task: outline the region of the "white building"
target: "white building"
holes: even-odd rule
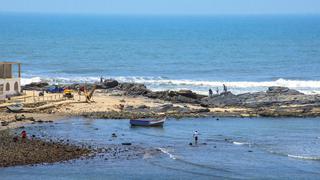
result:
[[[21,64],[16,62],[0,62],[0,100],[5,100],[5,98],[19,94],[21,91]]]

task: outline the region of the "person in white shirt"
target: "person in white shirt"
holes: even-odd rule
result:
[[[194,141],[195,139],[195,144],[197,144],[198,140],[199,133],[197,132],[199,131],[194,131],[193,135]]]

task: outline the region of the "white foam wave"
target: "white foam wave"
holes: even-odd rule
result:
[[[294,155],[288,154],[288,157],[299,159],[310,160],[320,160],[320,157],[305,156],[299,155]]]
[[[203,94],[207,94],[208,88],[218,88],[222,89],[222,85],[225,84],[232,92],[236,94],[248,92],[265,91],[267,87],[274,86],[281,86],[290,88],[295,89],[307,94],[320,94],[320,81],[302,80],[289,80],[280,78],[280,79],[273,81],[263,81],[259,82],[243,81],[210,81],[188,80],[181,80],[169,79],[161,77],[152,77],[120,76],[115,77],[106,77],[109,78],[115,79],[121,82],[127,82],[142,83],[146,85],[153,90],[171,90],[190,89],[196,92]],[[22,84],[27,84],[33,82],[38,82],[42,80],[48,81],[49,83],[56,84],[79,83],[90,82],[95,82],[99,81],[100,77],[67,77],[45,78],[36,77],[34,78],[26,79],[22,79]]]
[[[248,145],[250,143],[244,142],[240,142],[234,141],[233,144],[238,145]]]
[[[35,77],[31,78],[21,78],[21,84],[24,85],[29,84],[35,82],[40,82],[41,80],[41,78],[39,77]]]
[[[163,148],[158,148],[161,152],[168,155],[171,159],[176,160],[176,158],[173,154],[169,153],[167,149]]]

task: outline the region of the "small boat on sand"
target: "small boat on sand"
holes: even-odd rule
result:
[[[19,103],[15,103],[17,104],[7,106],[7,109],[12,112],[19,112],[23,110],[23,104]]]
[[[150,119],[138,119],[130,120],[131,127],[132,126],[163,126],[164,122],[165,122],[166,118],[162,118],[164,119],[158,119],[154,120]]]

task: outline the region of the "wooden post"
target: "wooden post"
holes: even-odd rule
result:
[[[19,62],[18,67],[18,77],[21,78],[21,64]]]
[[[5,75],[5,64],[1,65],[3,66],[3,71],[2,78],[6,78]]]

